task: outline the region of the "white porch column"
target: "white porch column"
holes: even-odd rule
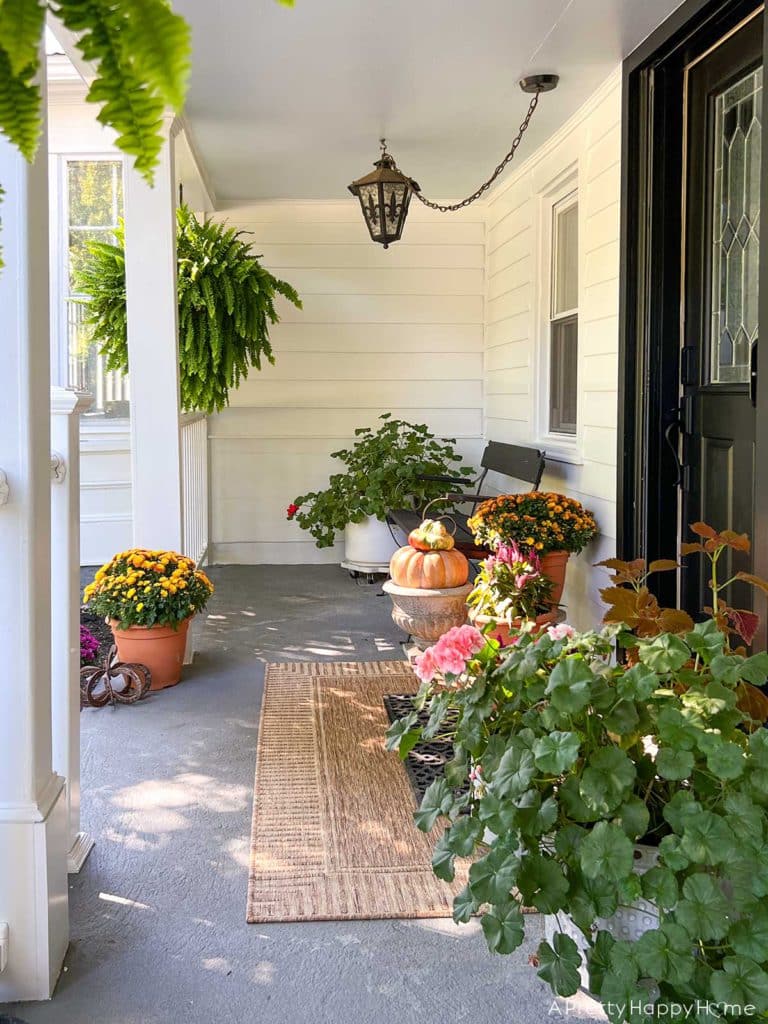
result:
[[[6,267],[0,271],[0,465],[8,486],[7,501],[0,506],[0,645],[5,683],[0,689],[0,935],[7,929],[7,962],[0,975],[0,1002],[50,997],[68,944],[67,828],[64,780],[52,771],[51,749],[50,394],[47,144],[44,136],[35,165],[29,167],[5,138],[0,137],[0,179],[6,191],[2,208],[2,242]]]
[[[126,165],[125,192],[126,289],[127,297],[129,366],[131,386],[132,490],[133,534],[135,546],[182,550],[182,495],[178,347],[178,318],[176,280],[176,201],[173,151],[175,128],[173,117],[165,119],[165,140],[152,187],[131,167]]]
[[[55,771],[66,778],[65,794],[68,822],[68,869],[70,873],[79,871],[95,842],[88,834],[80,831],[80,703],[79,668],[80,545],[79,426],[80,414],[89,408],[93,400],[91,395],[53,386],[51,390],[51,454],[56,463],[51,492],[52,659],[52,762]]]

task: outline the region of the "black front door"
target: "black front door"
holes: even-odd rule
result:
[[[755,398],[758,333],[758,292],[761,178],[762,14],[723,37],[685,67],[683,80],[684,132],[682,223],[683,228],[680,384],[682,444],[679,511],[682,539],[689,539],[687,524],[702,520],[719,529],[731,529],[754,537]],[[690,558],[680,576],[682,605],[694,615],[711,602],[706,562]],[[752,608],[752,589],[740,583],[728,595],[736,607]],[[752,568],[751,556],[743,555],[721,571]]]

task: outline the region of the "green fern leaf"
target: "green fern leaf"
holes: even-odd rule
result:
[[[38,0],[2,0],[0,7],[0,45],[6,52],[13,76],[20,76],[24,71],[37,64],[45,16],[45,6]]]
[[[180,110],[184,104],[190,68],[191,43],[189,27],[182,17],[173,13],[164,0],[122,0],[127,16],[124,43],[127,50],[133,54],[135,65],[142,76],[165,100],[173,109]]]
[[[31,161],[35,155],[41,131],[41,95],[39,87],[31,82],[35,72],[35,65],[29,65],[18,75],[13,72],[9,56],[4,49],[0,47],[0,129],[19,150],[26,159]]]

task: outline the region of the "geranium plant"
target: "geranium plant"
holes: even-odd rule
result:
[[[753,1020],[768,1013],[768,733],[750,711],[738,705],[739,687],[763,685],[768,677],[768,653],[748,655],[732,651],[718,619],[709,617],[682,635],[664,632],[650,638],[629,634],[638,654],[634,665],[614,660],[614,640],[628,631],[616,622],[597,632],[579,634],[562,625],[538,634],[522,633],[514,648],[502,650],[493,640],[466,648],[463,658],[448,661],[427,650],[418,669],[424,682],[416,703],[430,711],[428,725],[420,727],[415,712],[392,726],[387,744],[403,753],[423,738],[450,735],[455,753],[443,776],[430,786],[415,817],[418,827],[428,832],[442,819],[447,825],[435,848],[433,867],[439,878],[453,879],[456,858],[473,857],[468,884],[454,900],[454,918],[461,923],[478,913],[490,950],[509,954],[524,941],[524,906],[575,924],[583,937],[582,948],[562,929],[541,944],[533,960],[540,976],[559,996],[573,995],[581,983],[580,970],[585,960],[591,991],[601,1000],[612,1024],[640,1024],[657,1018],[703,1022]],[[643,897],[655,906],[659,921],[634,942],[616,936],[609,925],[614,913]],[[640,874],[634,854],[637,842],[655,848],[656,865]],[[700,552],[715,565],[725,547],[719,541]]]
[[[472,477],[475,471],[470,467],[461,465],[461,456],[455,452],[455,438],[439,439],[423,424],[414,424],[391,418],[390,412],[380,415],[382,425],[375,431],[368,427],[355,429],[356,442],[352,447],[334,452],[331,456],[345,464],[345,471],[332,475],[326,489],[297,496],[287,509],[287,518],[293,519],[313,536],[318,548],[333,546],[337,533],[348,525],[372,516],[384,522],[388,511],[409,506],[418,509],[446,492],[446,482],[428,478],[447,475]]]
[[[555,551],[580,552],[598,533],[595,517],[576,500],[553,492],[529,492],[515,495],[501,495],[480,504],[468,523],[478,543],[493,548],[499,543],[515,542],[521,546],[532,549],[542,555]]]
[[[93,582],[85,588],[84,599],[92,611],[117,624],[121,629],[135,626],[178,625],[205,606],[214,590],[213,585],[207,575],[196,567],[194,560],[174,552],[143,549],[132,549],[116,555],[97,571]]]
[[[551,610],[552,580],[542,573],[540,557],[533,551],[524,551],[513,543],[497,545],[494,553],[482,562],[472,591],[467,599],[471,617],[481,616],[511,625],[517,620],[535,620],[537,616]]]

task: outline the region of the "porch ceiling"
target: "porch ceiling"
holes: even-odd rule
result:
[[[521,152],[530,152],[566,120],[625,56],[682,1],[676,0],[408,0],[297,0],[293,11],[270,0],[175,0],[174,6],[191,21],[194,37],[194,59],[188,118],[197,147],[218,199],[328,199],[344,197],[346,184],[366,171],[377,153],[377,139],[384,133],[402,168],[418,179],[426,194],[455,200],[472,191],[504,154],[526,106],[516,82],[525,73],[553,70],[561,75],[561,89],[543,101]]]

